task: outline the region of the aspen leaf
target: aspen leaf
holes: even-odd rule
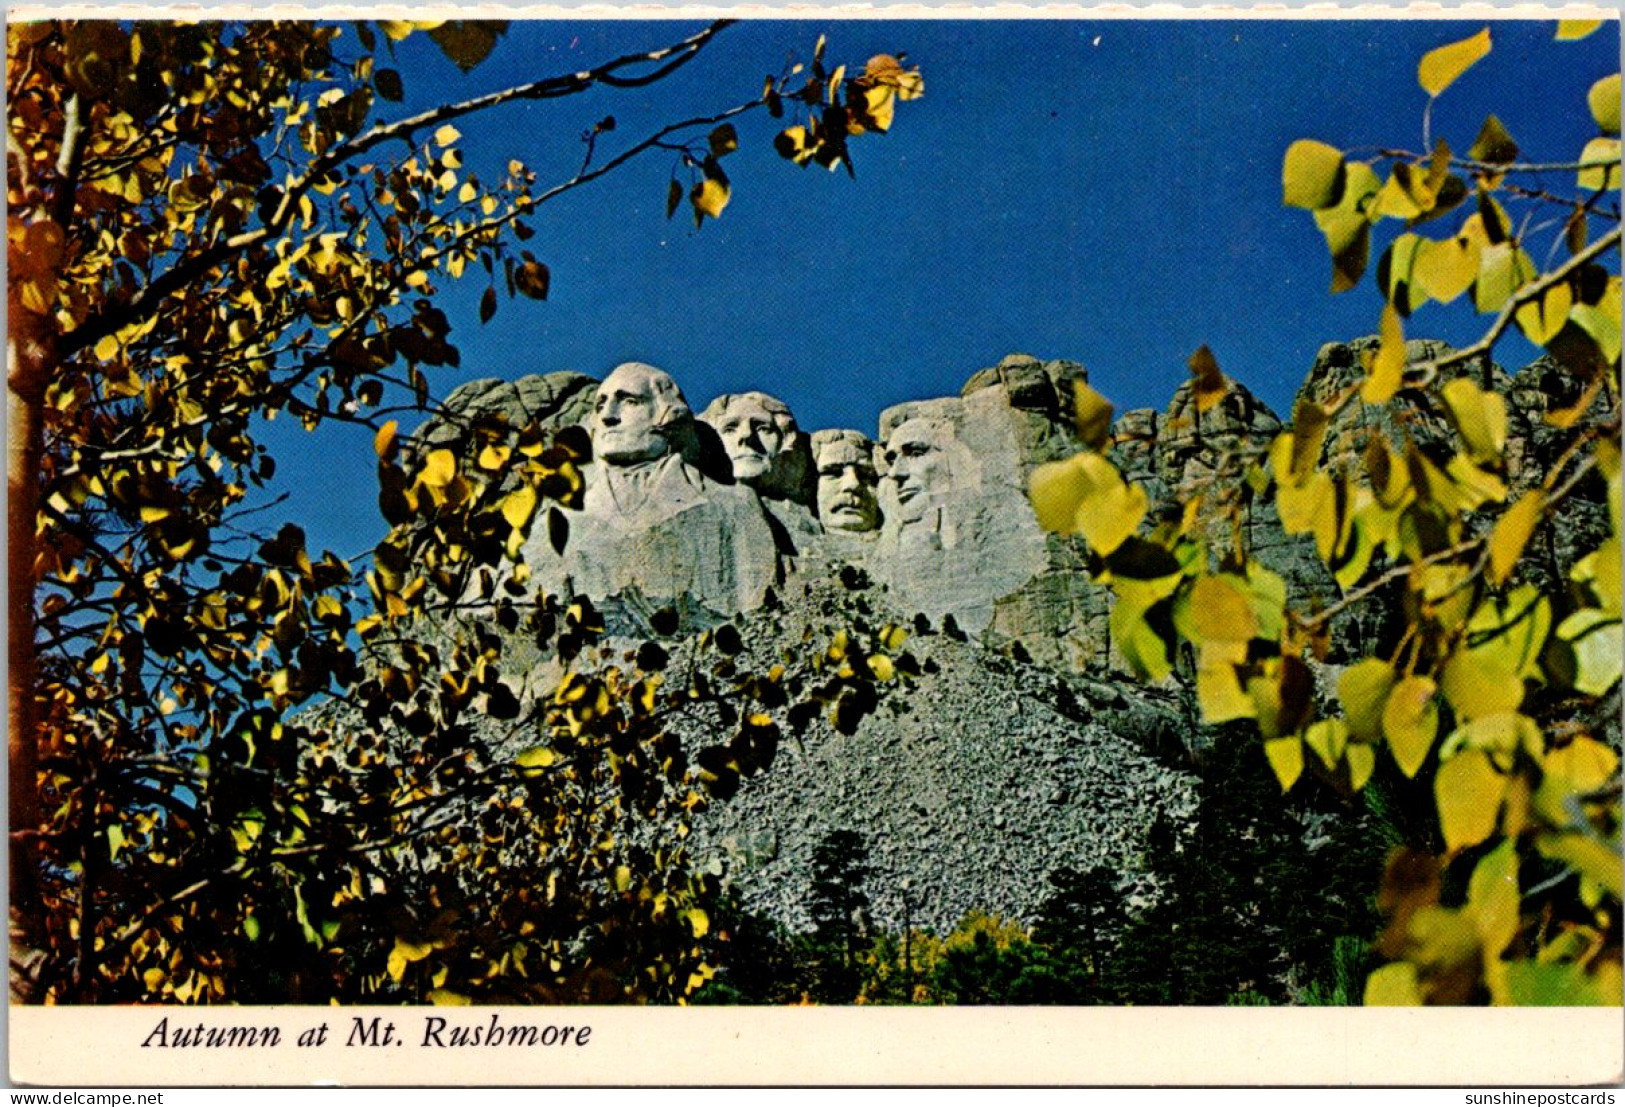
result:
[[[1587,143],[1578,161],[1588,166],[1578,171],[1577,182],[1581,189],[1594,191],[1615,190],[1620,187],[1621,140],[1616,138],[1596,138]]]
[[[1104,489],[1086,497],[1077,510],[1078,530],[1093,549],[1103,556],[1111,554],[1137,529],[1149,506],[1147,493],[1139,485],[1127,485],[1119,478],[1113,483],[1107,484]]]
[[[1223,577],[1202,576],[1196,582],[1189,599],[1191,626],[1197,637],[1204,640],[1245,642],[1254,637],[1257,631],[1257,624],[1249,598]]]
[[[1489,53],[1492,47],[1490,29],[1486,27],[1476,35],[1435,49],[1424,55],[1418,66],[1418,79],[1421,86],[1431,96],[1438,96],[1470,67]]]
[[[456,475],[457,467],[456,457],[452,450],[443,448],[430,452],[426,458],[418,477],[420,483],[433,488],[442,488],[449,484]]]
[[[1340,292],[1356,286],[1366,267],[1369,255],[1370,225],[1366,210],[1369,200],[1381,189],[1381,181],[1368,164],[1353,161],[1345,166],[1345,180],[1342,195],[1336,206],[1313,212],[1313,218],[1325,237],[1333,265],[1332,292]]]
[[[696,939],[702,938],[709,932],[709,919],[707,913],[701,908],[695,907],[689,909],[686,913],[686,917],[693,935]]]
[[[697,224],[706,216],[716,219],[730,201],[730,188],[726,182],[708,177],[693,186],[689,196],[696,215]]]
[[[534,514],[539,501],[535,489],[527,484],[519,487],[505,497],[501,505],[501,513],[511,528],[518,532],[527,526]]]
[[[1337,148],[1314,140],[1303,139],[1293,142],[1285,154],[1282,173],[1284,205],[1316,210],[1335,206],[1341,198],[1346,176],[1343,155]]]
[[[443,125],[434,132],[433,139],[436,144],[443,147],[450,146],[461,137],[461,133],[450,123]]]
[[[1439,390],[1457,429],[1464,441],[1473,460],[1483,462],[1499,460],[1505,445],[1508,427],[1508,417],[1504,399],[1497,393],[1485,391],[1464,375],[1449,381]]]
[[[1506,582],[1542,516],[1546,498],[1543,489],[1535,488],[1524,494],[1497,520],[1489,539],[1489,562],[1487,571],[1490,581],[1497,586]]]
[[[1074,410],[1075,426],[1082,442],[1091,449],[1102,450],[1108,443],[1111,433],[1113,406],[1103,395],[1081,380],[1074,380]]]
[[[470,1005],[472,1001],[470,997],[444,988],[436,988],[429,991],[426,997],[433,1006],[465,1006]]]
[[[1608,746],[1585,735],[1578,735],[1564,745],[1553,749],[1546,754],[1541,765],[1546,779],[1560,779],[1567,791],[1574,794],[1587,794],[1601,789],[1613,779],[1619,768],[1619,757]]]
[[[1374,770],[1376,758],[1375,749],[1372,745],[1354,744],[1347,747],[1345,751],[1345,760],[1348,767],[1351,788],[1357,792],[1368,782]]]
[[[1434,784],[1435,798],[1447,850],[1455,852],[1482,842],[1496,829],[1501,803],[1507,787],[1506,778],[1497,772],[1486,755],[1476,750],[1466,750],[1440,765]]]
[[[1379,348],[1361,388],[1361,401],[1373,405],[1387,402],[1400,388],[1407,359],[1404,337],[1398,310],[1390,303],[1384,307],[1381,319]]]
[[[1383,714],[1388,697],[1396,681],[1396,675],[1391,665],[1380,658],[1366,658],[1346,669],[1338,680],[1338,694],[1351,735],[1356,741],[1374,743],[1381,739]]]
[[[1575,670],[1571,683],[1576,690],[1589,695],[1604,695],[1620,680],[1625,644],[1619,614],[1612,615],[1593,608],[1585,608],[1570,614],[1557,628],[1557,637],[1567,643],[1573,655]]]
[[[1491,958],[1497,958],[1516,934],[1520,921],[1520,892],[1518,882],[1519,861],[1514,842],[1505,840],[1476,864],[1469,881],[1468,903],[1485,952]]]
[[[1617,841],[1610,846],[1584,833],[1567,832],[1540,835],[1536,841],[1540,854],[1569,864],[1600,884],[1617,900],[1621,897],[1625,880]]]
[[[1416,966],[1407,960],[1382,966],[1368,977],[1363,997],[1363,1006],[1370,1007],[1423,1006]]]
[[[1228,389],[1215,357],[1208,346],[1203,345],[1192,355],[1189,362],[1196,405],[1198,413],[1206,413],[1222,401]]]
[[[1341,761],[1348,746],[1349,731],[1343,719],[1318,720],[1304,730],[1303,743],[1315,752],[1327,769],[1333,768]]]
[[[1223,660],[1198,668],[1196,679],[1198,701],[1204,723],[1217,723],[1235,719],[1255,717],[1256,709],[1253,698],[1242,689],[1233,665]]]
[[[1085,472],[1078,456],[1067,460],[1042,464],[1035,468],[1029,483],[1029,496],[1041,527],[1045,530],[1058,533],[1071,533],[1075,529],[1077,510],[1083,499],[1093,489],[1093,483]]]
[[[1517,144],[1498,117],[1492,114],[1487,117],[1468,153],[1469,159],[1492,164],[1504,164],[1514,162],[1519,152]]]
[[[1463,648],[1453,654],[1441,673],[1440,689],[1460,720],[1464,721],[1495,714],[1516,712],[1522,702],[1524,693],[1522,680],[1499,663],[1499,658],[1482,656]]]
[[[1555,37],[1557,41],[1572,41],[1585,38],[1602,26],[1603,20],[1560,20]]]
[[[1573,294],[1569,283],[1560,283],[1546,290],[1539,298],[1523,304],[1517,309],[1515,318],[1520,328],[1532,344],[1543,346],[1550,342],[1562,328],[1567,319],[1573,303]]]
[[[1594,83],[1588,93],[1588,104],[1595,120],[1602,131],[1608,134],[1619,135],[1621,127],[1621,74],[1615,73]]]
[[[712,130],[708,136],[708,144],[713,157],[721,157],[738,149],[739,145],[737,131],[731,123],[723,123]]]
[[[1412,278],[1428,296],[1442,303],[1449,303],[1469,289],[1477,278],[1480,261],[1481,246],[1476,239],[1464,235],[1442,241],[1423,240],[1419,246],[1412,270]]]
[[[1289,791],[1301,775],[1304,766],[1303,743],[1296,735],[1264,742],[1266,757],[1282,788],[1283,793]]]
[[[1439,712],[1433,698],[1437,689],[1434,681],[1425,677],[1410,676],[1397,682],[1389,695],[1383,711],[1383,730],[1391,750],[1402,772],[1408,777],[1413,777],[1425,761],[1437,733]]]
[[[1482,313],[1499,311],[1518,289],[1536,275],[1534,264],[1527,252],[1508,241],[1485,245],[1480,251],[1479,270],[1474,287],[1476,310]]]

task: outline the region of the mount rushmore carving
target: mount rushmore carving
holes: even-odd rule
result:
[[[1047,543],[1026,503],[1025,484],[1033,465],[1076,448],[1065,417],[1075,365],[1007,358],[1007,364],[959,397],[905,403],[882,412],[877,439],[850,428],[805,433],[783,401],[758,391],[719,396],[696,417],[674,378],[654,366],[631,362],[617,367],[600,383],[576,374],[464,385],[448,401],[454,412],[502,411],[519,424],[540,414],[554,428],[575,423],[587,429],[593,453],[581,508],[567,512],[569,541],[558,553],[544,534],[533,534],[522,555],[548,590],[603,599],[634,592],[650,602],[680,601],[720,618],[753,610],[797,573],[836,562],[856,564],[893,593],[897,606],[936,619],[948,616],[973,635],[993,625],[996,605],[1046,570]],[[433,442],[438,428],[430,425],[419,439]]]

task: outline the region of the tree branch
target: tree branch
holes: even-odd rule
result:
[[[658,81],[688,62],[734,20],[724,19],[677,43],[648,52],[624,55],[589,70],[543,79],[430,110],[390,123],[377,125],[334,146],[316,158],[286,190],[269,220],[262,226],[231,237],[166,271],[123,305],[88,320],[62,338],[60,356],[65,359],[154,312],[164,299],[194,284],[210,270],[249,248],[281,235],[291,223],[302,198],[328,171],[388,141],[411,140],[412,133],[514,101],[557,98],[581,92],[599,83],[617,87],[638,87]],[[652,73],[621,77],[620,70],[661,61],[667,62]]]
[[[1479,341],[1442,357],[1407,368],[1406,387],[1425,387],[1433,382],[1443,369],[1488,354],[1511,323],[1520,307],[1539,298],[1548,290],[1563,282],[1584,266],[1620,244],[1622,227],[1615,226],[1561,266],[1522,286],[1509,298],[1487,332]]]

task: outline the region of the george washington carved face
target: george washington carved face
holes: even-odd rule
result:
[[[634,465],[663,457],[674,449],[671,435],[676,426],[691,413],[675,381],[661,369],[633,361],[617,367],[598,388],[589,427],[595,456],[612,465]]]

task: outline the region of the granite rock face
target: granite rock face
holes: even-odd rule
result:
[[[582,509],[568,513],[569,539],[561,555],[540,532],[523,549],[534,578],[552,593],[598,600],[620,649],[649,634],[654,610],[672,607],[683,633],[733,622],[748,659],[763,667],[857,618],[917,628],[909,647],[925,665],[914,686],[845,734],[819,721],[800,743],[786,743],[771,768],[707,813],[697,832],[701,848],[730,860],[746,902],[795,927],[804,926],[812,852],[831,831],[856,830],[870,842],[875,921],[950,926],[969,909],[1031,919],[1054,869],[1108,864],[1146,896],[1156,891],[1141,862],[1151,828],[1185,834],[1198,801],[1186,759],[1198,741],[1189,697],[1177,688],[1145,688],[1127,679],[1109,641],[1110,592],[1087,579],[1088,552],[1079,538],[1042,533],[1026,498],[1032,469],[1082,448],[1071,417],[1074,386],[1088,377],[1080,364],[1014,354],[970,377],[959,395],[904,403],[883,411],[874,430],[803,430],[783,403],[761,392],[719,396],[697,420],[676,382],[656,368],[629,362],[599,381],[575,373],[469,383],[449,396],[444,414],[417,433],[420,447],[453,441],[461,428],[504,416],[515,428],[536,419],[545,429],[581,425],[593,448]],[[1222,492],[1236,503],[1247,548],[1286,579],[1294,601],[1334,602],[1339,590],[1308,539],[1285,536],[1269,493],[1257,497],[1244,483],[1245,467],[1265,457],[1284,420],[1233,380],[1220,404],[1200,414],[1187,383],[1163,411],[1128,410],[1113,425],[1111,453],[1126,477],[1145,486],[1153,505],[1148,528],[1184,499]],[[1549,466],[1569,439],[1542,421],[1546,410],[1574,403],[1561,372],[1539,362],[1512,378],[1491,365],[1463,365],[1509,397],[1509,478],[1516,489]],[[1329,425],[1322,464],[1355,469],[1373,432],[1429,450],[1449,448],[1450,418],[1427,395],[1405,391],[1379,410],[1348,404]],[[1605,531],[1601,486],[1581,489],[1536,573],[1550,589]],[[1323,347],[1298,396],[1319,403],[1357,384],[1374,338]],[[1358,649],[1384,631],[1352,619],[1333,649]],[[551,687],[543,658],[520,675],[527,696]],[[1216,552],[1234,541],[1230,521],[1216,518],[1207,537]],[[1440,346],[1413,342],[1413,360],[1438,355]],[[715,738],[701,728],[685,737],[697,746]]]

